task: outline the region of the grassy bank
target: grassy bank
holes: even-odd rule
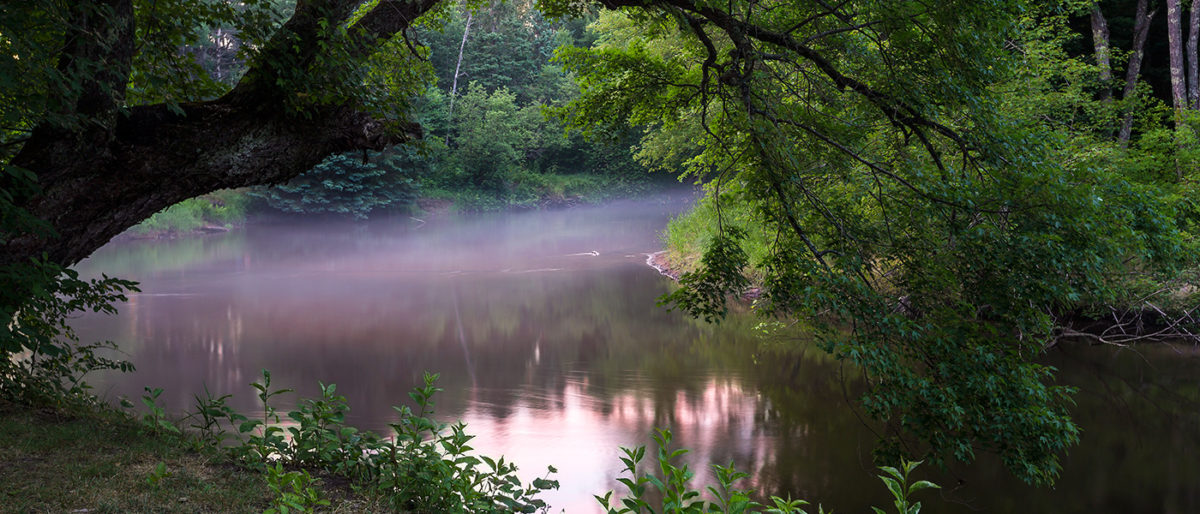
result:
[[[349,218],[362,219],[378,213],[410,212],[422,216],[444,212],[485,212],[566,207],[585,204],[596,204],[620,198],[635,197],[662,188],[666,182],[650,180],[633,180],[599,175],[519,172],[509,177],[500,188],[483,188],[459,184],[450,184],[440,177],[427,177],[412,196],[405,196],[405,202],[376,202],[377,207],[345,206],[343,202],[361,202],[357,200],[346,200],[313,190],[304,192],[308,196],[292,202],[287,210],[280,210],[263,198],[271,196],[263,191],[239,190],[226,190],[183,201],[159,212],[125,232],[122,237],[135,239],[169,237],[208,232],[220,232],[240,226],[259,213],[283,213],[293,215],[343,215]]]
[[[191,436],[151,430],[126,413],[106,408],[75,409],[37,408],[0,401],[0,492],[0,512],[247,512],[263,512],[275,503],[278,496],[261,473],[237,464],[227,453],[211,446],[200,444]],[[324,475],[319,483],[321,497],[331,500],[325,512],[387,512],[377,501],[352,493],[345,481]]]
[[[635,197],[655,190],[662,186],[651,180],[634,181],[615,177],[597,175],[520,172],[509,177],[500,188],[483,188],[459,184],[449,184],[436,179],[428,180],[422,187],[420,204],[442,205],[455,212],[480,212],[564,207],[583,204],[596,204],[620,198]]]
[[[183,201],[153,215],[149,218],[127,230],[123,235],[132,238],[150,238],[167,237],[203,231],[223,231],[244,223],[250,199],[243,190],[223,190]]]
[[[660,262],[675,274],[692,272],[698,269],[704,251],[718,234],[718,217],[724,226],[740,229],[747,235],[742,241],[742,246],[747,255],[750,266],[744,271],[754,286],[762,286],[762,272],[756,265],[767,257],[771,238],[764,225],[755,218],[752,210],[743,204],[726,201],[718,208],[710,195],[704,195],[692,209],[670,220],[662,236],[664,251]]]
[[[455,471],[445,476],[435,468],[409,469],[400,477],[374,485],[371,479],[338,476],[348,470],[352,476],[357,454],[336,452],[325,464],[336,467],[341,473],[310,465],[285,473],[298,481],[279,480],[283,468],[267,465],[265,474],[247,467],[222,449],[205,444],[194,436],[154,430],[126,413],[103,407],[80,410],[18,405],[0,400],[0,513],[63,512],[113,513],[120,512],[357,512],[549,512],[552,508],[527,494],[557,486],[557,482],[536,478],[531,486],[522,486],[512,473],[517,467],[482,456],[478,458],[462,454],[466,441],[456,425],[451,438],[436,438],[436,444],[418,444],[435,450],[425,455],[444,462]],[[692,512],[804,514],[826,510],[806,510],[807,502],[771,496],[765,506],[751,500],[757,493],[734,485],[747,475],[727,466],[714,466],[716,484],[706,490],[712,498],[702,499],[689,483],[694,475],[679,459],[687,450],[671,450],[671,431],[661,429],[653,435],[660,451],[647,453],[645,447],[621,449],[626,467],[622,474],[627,490],[596,497],[606,512]],[[913,492],[938,486],[909,477],[920,462],[904,462],[899,468],[881,467],[880,478],[894,495],[897,513],[918,514],[922,505],[909,499]],[[396,503],[397,496],[379,495],[378,484],[395,492],[418,488],[422,501],[435,500],[439,493],[451,493],[438,505]],[[342,439],[329,448],[348,449],[352,446]],[[489,471],[460,473],[486,464]],[[330,426],[342,432],[349,428],[335,421]],[[293,464],[298,454],[278,456]],[[317,505],[299,500],[302,496],[320,500]],[[416,461],[411,461],[395,463],[407,468]]]
[[[270,503],[269,490],[259,474],[240,470],[225,457],[213,451],[197,451],[188,447],[183,439],[172,434],[152,434],[141,429],[134,420],[117,412],[97,411],[72,413],[50,408],[33,408],[0,402],[0,512],[261,512]]]

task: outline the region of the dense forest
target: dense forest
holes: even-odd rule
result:
[[[509,2],[476,7],[461,6],[450,11],[442,21],[414,31],[413,38],[421,44],[421,63],[408,73],[421,75],[410,91],[393,90],[390,101],[404,104],[406,116],[423,126],[426,135],[418,142],[392,146],[381,151],[353,152],[332,156],[305,174],[286,183],[188,200],[133,228],[134,233],[154,235],[209,225],[224,225],[244,217],[246,211],[277,211],[302,214],[329,213],[363,219],[374,213],[420,211],[419,203],[434,209],[449,207],[462,211],[561,206],[629,196],[672,179],[668,174],[649,175],[647,166],[635,160],[630,148],[636,144],[637,129],[629,127],[587,140],[579,131],[571,131],[549,112],[578,98],[579,91],[572,78],[553,57],[558,47],[590,47],[597,37],[584,16],[549,20],[531,3]],[[208,36],[185,50],[195,55],[195,64],[216,81],[232,87],[244,65],[238,51],[241,45],[235,28],[195,26],[193,30]]]
[[[81,369],[123,366],[88,352],[75,355],[67,319],[78,310],[109,310],[135,285],[115,278],[82,281],[68,268],[128,228],[230,222],[251,204],[283,211],[357,217],[453,204],[463,211],[567,205],[635,194],[655,180],[650,170],[704,185],[705,195],[691,212],[673,220],[664,235],[667,265],[683,274],[663,303],[711,322],[727,316],[730,300],[756,288],[754,310],[769,320],[804,323],[830,355],[853,366],[870,385],[858,403],[882,427],[879,460],[972,461],[978,452],[994,453],[1013,474],[1030,483],[1052,484],[1081,429],[1071,418],[1072,394],[1037,357],[1067,337],[1118,345],[1194,337],[1200,156],[1200,7],[1177,0],[892,2],[887,0],[729,2],[646,0],[465,2],[405,1],[41,0],[0,4],[0,161],[3,165],[0,312],[13,320],[0,338],[2,395],[14,402],[46,401],[50,392],[78,391],[72,376]]]

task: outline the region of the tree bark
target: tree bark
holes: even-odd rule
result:
[[[1133,121],[1133,106],[1129,104],[1136,92],[1136,87],[1145,51],[1145,45],[1147,38],[1150,24],[1157,10],[1147,12],[1148,8],[1148,0],[1139,0],[1136,7],[1133,42],[1126,71],[1125,83],[1123,89],[1122,98],[1127,104],[1118,139],[1122,147],[1126,147],[1131,136]]]
[[[1183,61],[1181,21],[1181,0],[1168,0],[1167,4],[1170,68],[1174,125],[1177,131],[1183,127],[1183,112],[1187,107],[1184,61]],[[1183,171],[1177,155],[1176,160],[1176,176],[1182,179]],[[1176,133],[1177,145],[1177,150],[1182,150],[1182,146]]]
[[[1197,0],[1192,0],[1190,7],[1189,26],[1189,36],[1187,42],[1186,54],[1188,71],[1188,100],[1190,109],[1200,109],[1200,68],[1200,59],[1198,59],[1198,43],[1200,43],[1200,12],[1197,8]]]
[[[1184,73],[1183,46],[1181,24],[1181,0],[1167,0],[1167,14],[1171,84],[1172,88],[1172,105],[1176,112],[1176,121],[1177,129],[1181,119],[1180,112],[1186,108],[1186,83]]]
[[[1112,93],[1112,69],[1110,59],[1110,41],[1108,24],[1098,3],[1094,3],[1091,15],[1091,25],[1095,57],[1098,69],[1099,80],[1101,84],[1100,99],[1106,102],[1111,101]]]
[[[309,169],[331,154],[358,149],[377,149],[421,135],[419,126],[407,122],[388,127],[350,105],[315,105],[300,113],[287,106],[293,95],[284,77],[293,76],[295,67],[313,68],[324,50],[322,26],[345,23],[359,2],[351,0],[300,0],[293,16],[262,49],[256,63],[230,92],[217,100],[180,104],[177,111],[165,104],[121,107],[134,44],[132,0],[105,0],[118,15],[80,19],[66,36],[60,69],[78,65],[80,59],[110,63],[84,83],[76,98],[57,99],[64,111],[85,116],[90,120],[82,129],[51,122],[40,123],[10,164],[34,172],[41,190],[32,196],[14,199],[16,204],[49,223],[59,237],[19,235],[0,246],[0,266],[45,254],[53,261],[67,266],[81,260],[120,232],[174,203],[217,189],[283,182]],[[436,0],[382,0],[351,27],[352,56],[364,57],[436,4]]]

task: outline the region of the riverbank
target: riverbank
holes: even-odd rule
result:
[[[1056,316],[1058,325],[1049,344],[1053,346],[1063,339],[1084,339],[1100,344],[1124,345],[1157,342],[1188,342],[1200,344],[1200,331],[1195,313],[1200,302],[1200,290],[1195,283],[1200,271],[1192,270],[1175,281],[1142,285],[1141,290],[1135,292],[1127,303],[1116,306],[1082,306]],[[673,256],[669,249],[647,254],[646,263],[662,275],[678,281],[683,274],[696,268],[700,258],[687,259]],[[752,285],[739,297],[744,301],[752,301],[762,296],[764,290],[758,285]]]
[[[668,187],[653,181],[631,182],[589,175],[526,174],[525,181],[502,191],[461,188],[450,189],[433,187],[425,188],[418,197],[403,205],[390,205],[370,212],[374,214],[408,213],[425,220],[461,213],[482,212],[504,212],[561,209],[587,205],[596,205],[622,198],[636,198],[662,192]],[[368,219],[368,213],[353,214],[332,200],[312,201],[311,210],[297,211],[274,208],[256,192],[248,189],[222,191],[183,201],[154,215],[117,236],[114,240],[148,240],[198,236],[235,230],[262,217],[289,216],[340,216]]]
[[[81,513],[118,512],[264,512],[276,497],[263,474],[241,467],[220,450],[196,443],[195,439],[171,433],[150,431],[130,415],[105,406],[85,410],[17,405],[0,400],[0,513],[60,512]],[[387,512],[379,503],[352,493],[346,480],[321,475],[320,495],[330,501],[327,512]]]
[[[695,263],[689,263],[681,262],[671,258],[668,251],[665,250],[648,254],[646,264],[655,269],[660,274],[677,282],[687,269],[694,269]],[[744,301],[752,301],[758,298],[762,295],[763,291],[760,286],[753,285],[745,290],[740,297]]]
[[[269,503],[269,490],[260,476],[239,469],[212,452],[196,452],[188,449],[180,438],[165,434],[156,435],[143,432],[130,417],[111,411],[71,412],[50,408],[36,408],[0,403],[0,492],[0,512],[19,512],[261,512]]]

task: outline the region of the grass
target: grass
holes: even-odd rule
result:
[[[0,492],[0,512],[261,512],[270,502],[270,492],[260,474],[241,470],[215,451],[192,451],[179,436],[147,433],[132,420],[118,412],[69,413],[52,409],[35,409],[0,403]],[[165,466],[164,473],[155,473],[160,461]]]
[[[130,228],[128,232],[132,235],[140,237],[156,237],[168,234],[179,234],[193,231],[209,226],[229,227],[244,222],[246,209],[249,199],[244,190],[222,190],[183,201],[159,212],[135,226]]]
[[[661,237],[665,251],[664,260],[668,268],[679,273],[693,272],[698,269],[703,253],[714,237],[718,235],[718,211],[711,194],[707,194],[690,210],[670,220]],[[725,200],[721,205],[720,217],[723,224],[740,228],[746,232],[747,238],[741,242],[749,260],[749,266],[744,272],[753,285],[762,285],[763,273],[758,265],[768,256],[771,236],[754,212],[742,203]]]
[[[237,466],[227,455],[211,447],[198,450],[187,438],[167,433],[154,434],[122,412],[109,410],[77,412],[14,405],[0,400],[0,513],[67,512],[105,513],[110,512],[248,512],[259,513],[268,507],[273,496],[261,473]],[[322,475],[323,495],[333,501],[330,512],[383,512],[377,501],[352,494],[344,480]]]

